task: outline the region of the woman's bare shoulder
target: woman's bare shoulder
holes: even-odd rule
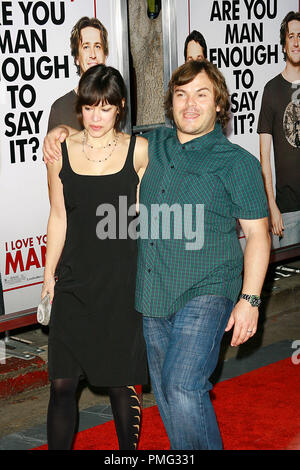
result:
[[[134,157],[136,169],[137,172],[146,168],[148,164],[148,140],[140,136],[137,136],[136,140],[136,144],[135,148]]]
[[[66,141],[67,147],[70,145],[81,145],[83,142],[84,136],[84,132],[82,131],[80,131],[73,134],[68,137],[67,137]]]
[[[136,139],[136,144],[142,149],[147,150],[148,148],[148,140],[145,138],[141,136],[137,136]]]

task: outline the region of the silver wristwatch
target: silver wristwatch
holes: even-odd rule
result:
[[[244,299],[248,301],[249,302],[251,306],[255,307],[259,307],[261,304],[261,298],[257,295],[253,295],[241,294],[240,297],[240,299]]]

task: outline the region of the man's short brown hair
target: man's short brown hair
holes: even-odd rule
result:
[[[82,17],[74,26],[71,32],[70,42],[71,54],[74,58],[74,63],[77,68],[78,75],[80,75],[80,66],[76,63],[79,53],[79,46],[81,39],[81,30],[87,27],[92,27],[99,30],[100,32],[104,55],[108,56],[109,51],[108,46],[108,34],[106,29],[102,23],[96,18]]]
[[[281,24],[280,31],[280,42],[284,56],[284,60],[286,60],[286,54],[284,50],[286,45],[286,36],[288,32],[288,23],[293,20],[300,21],[300,12],[298,12],[290,11],[285,17],[282,22]]]
[[[217,119],[221,124],[224,129],[230,119],[229,114],[230,105],[229,100],[229,95],[225,79],[221,72],[210,62],[204,60],[202,61],[188,61],[174,71],[168,86],[168,89],[165,100],[165,108],[167,117],[173,121],[173,96],[175,87],[185,85],[189,83],[201,72],[205,72],[213,84],[215,101],[216,106],[220,106],[220,110],[217,114]]]

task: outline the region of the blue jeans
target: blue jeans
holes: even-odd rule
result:
[[[203,295],[190,300],[179,312],[169,318],[163,319],[144,316],[143,322],[152,387],[161,416],[173,450],[203,449],[222,449],[222,442],[213,407],[210,400],[209,391],[212,387],[209,379],[217,365],[221,341],[230,315],[233,308],[233,302],[229,299],[221,296]]]

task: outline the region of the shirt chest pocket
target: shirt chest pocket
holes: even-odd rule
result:
[[[182,174],[182,179],[179,192],[179,197],[182,203],[199,204],[209,204],[212,200],[216,191],[218,183],[218,178],[212,174],[203,172],[202,173],[198,173],[187,171]]]

